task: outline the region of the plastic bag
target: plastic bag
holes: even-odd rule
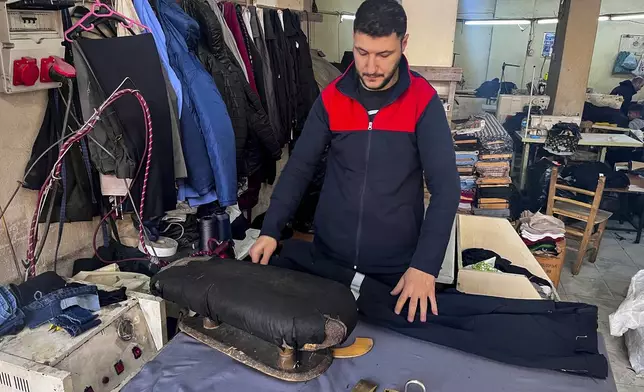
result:
[[[641,77],[644,77],[644,56],[643,55],[636,68],[632,71],[633,75]]]
[[[549,186],[552,169],[554,167],[554,163],[547,159],[543,158],[529,167],[527,176],[526,187],[528,200],[527,207],[530,211],[535,212],[541,210],[545,211],[545,207],[547,203]]]
[[[626,298],[615,312],[609,316],[610,329],[611,335],[618,337],[624,335],[631,365],[638,374],[644,373],[644,270],[640,270],[631,280]]]
[[[629,53],[622,63],[621,66],[626,69],[632,71],[636,69],[638,64],[638,60],[636,56],[632,53]]]
[[[637,68],[637,57],[630,52],[624,51],[618,53],[613,69],[613,74],[621,74],[630,73]]]

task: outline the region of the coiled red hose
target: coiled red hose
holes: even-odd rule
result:
[[[145,167],[139,211],[139,216],[143,217],[144,206],[151,162],[153,140],[152,123],[151,117],[148,105],[140,92],[134,89],[124,89],[116,92],[107,99],[95,112],[90,118],[76,133],[64,142],[60,149],[58,158],[52,170],[39,191],[37,199],[36,209],[34,213],[29,231],[27,257],[28,268],[27,273],[29,278],[36,276],[36,265],[37,261],[35,253],[36,245],[38,241],[38,219],[41,206],[45,195],[52,186],[53,181],[60,180],[60,173],[62,169],[63,159],[73,144],[79,141],[88,133],[93,130],[101,115],[110,105],[122,97],[128,94],[133,95],[139,103],[144,115],[147,143]],[[150,256],[145,245],[144,230],[143,223],[140,221],[139,230],[139,239],[142,245],[144,252],[148,257]]]

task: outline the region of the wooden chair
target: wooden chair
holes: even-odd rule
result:
[[[584,223],[581,229],[572,225],[566,225],[566,237],[575,237],[581,241],[576,262],[572,271],[575,276],[579,273],[583,261],[590,244],[593,252],[589,258],[589,262],[594,263],[596,260],[601,242],[608,220],[612,213],[599,209],[605,185],[605,177],[601,174],[595,191],[591,191],[557,183],[558,175],[558,168],[554,167],[552,171],[549,189],[549,193],[547,207],[547,215],[565,217],[574,219]],[[556,195],[557,190],[563,190],[575,193],[589,196],[593,198],[591,204],[572,199],[561,197]],[[596,231],[593,229],[598,226]]]

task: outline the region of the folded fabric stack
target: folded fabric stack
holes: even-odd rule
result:
[[[459,175],[465,175],[469,176],[473,175],[474,171],[474,167],[478,160],[478,151],[456,151],[456,164],[458,169]]]
[[[504,210],[509,209],[512,192],[509,186],[507,187],[502,186],[498,187],[497,186],[491,187],[484,186],[479,188],[477,194],[477,204],[479,209],[488,210]]]
[[[468,214],[472,214],[472,208],[474,200],[476,193],[476,188],[466,189],[462,188],[458,210],[459,213]]]
[[[510,164],[506,161],[480,161],[475,164],[477,172],[481,177],[486,178],[494,177],[497,178],[505,178],[509,177],[510,171]]]
[[[542,214],[538,212],[533,215],[528,212],[523,212],[521,220],[520,233],[521,237],[533,254],[537,256],[546,256],[555,257],[559,255],[559,251],[557,245],[558,242],[563,240],[565,236],[565,224],[560,220],[552,216]]]
[[[471,135],[481,131],[485,126],[485,120],[478,118],[473,118],[464,123],[459,124],[452,128],[452,133],[456,135]]]
[[[484,126],[484,121],[477,119],[456,126],[452,132],[456,154],[456,163],[460,178],[461,192],[458,213],[465,214],[472,214],[472,209],[474,201],[477,179],[474,175],[475,166],[478,161],[478,157],[480,144],[476,135]]]
[[[475,135],[479,138],[480,150],[475,168],[477,175],[477,195],[476,206],[473,210],[473,214],[505,218],[510,218],[510,198],[511,192],[510,185],[512,181],[510,177],[510,165],[513,155],[513,140],[494,116],[484,113],[475,117],[484,121],[485,127]]]
[[[453,135],[454,143],[456,151],[478,151],[480,147],[479,139],[475,136],[471,134],[466,135]]]

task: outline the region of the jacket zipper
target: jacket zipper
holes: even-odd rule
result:
[[[368,135],[367,146],[365,156],[365,173],[360,194],[359,215],[358,225],[356,237],[356,247],[355,258],[353,268],[357,270],[360,253],[360,242],[362,231],[362,224],[364,205],[364,198],[366,189],[368,170],[368,165],[370,156],[371,140],[374,121],[379,112],[396,101],[400,97],[396,97],[385,103],[368,123]],[[340,93],[357,102],[362,106],[357,99],[341,91]],[[363,105],[363,107],[369,119],[368,111]]]
[[[360,250],[360,242],[362,230],[362,224],[364,208],[364,199],[366,188],[368,172],[368,167],[370,155],[371,140],[373,127],[373,121],[369,121],[368,128],[368,135],[367,146],[365,156],[365,172],[362,186],[360,194],[359,217],[356,238],[356,253],[354,263],[354,270],[357,270],[359,260]],[[373,119],[375,121],[376,114]]]

